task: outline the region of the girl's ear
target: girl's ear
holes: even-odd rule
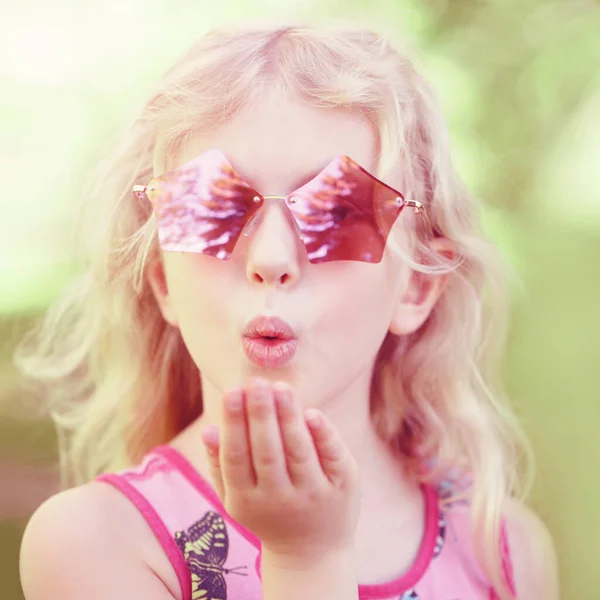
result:
[[[397,335],[406,335],[417,331],[426,321],[443,292],[447,279],[447,274],[441,275],[428,274],[412,271],[408,284],[398,301],[389,328],[390,332]],[[456,258],[457,252],[454,244],[446,238],[436,238],[432,241],[431,249],[452,261]]]
[[[168,286],[164,263],[161,257],[153,261],[147,268],[146,272],[149,284],[164,319],[172,326],[177,327],[178,325],[174,309],[169,295]]]

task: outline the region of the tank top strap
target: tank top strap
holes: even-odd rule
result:
[[[462,598],[469,598],[476,591],[480,594],[487,589],[486,599],[498,600],[498,596],[484,572],[478,559],[474,545],[472,515],[472,509],[470,503],[466,501],[442,503],[440,509],[440,533],[436,555],[440,558],[431,565],[430,576],[434,576],[437,581],[457,590],[456,596]],[[502,565],[502,571],[511,593],[515,596],[515,588],[512,564],[505,521],[503,518],[501,522],[499,551]],[[446,493],[442,492],[441,497],[445,497]]]

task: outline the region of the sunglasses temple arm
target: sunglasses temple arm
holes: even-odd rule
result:
[[[405,199],[404,202],[404,206],[407,207],[413,208],[415,214],[420,215],[424,218],[426,223],[427,223],[428,229],[431,233],[435,234],[436,231],[423,204],[420,202],[415,200]]]
[[[132,190],[134,195],[138,198],[142,198],[142,197],[147,195],[147,186],[143,185],[134,185]]]

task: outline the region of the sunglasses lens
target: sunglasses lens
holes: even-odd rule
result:
[[[316,178],[292,194],[286,203],[292,212],[307,250],[309,259],[314,264],[330,261],[356,261],[374,263],[381,261],[388,235],[401,210],[398,200],[398,193],[369,174],[348,157],[343,156],[333,162]]]
[[[292,213],[307,251],[310,262],[314,264],[331,261],[356,261],[374,263],[381,261],[388,236],[402,208],[397,192],[372,176],[349,157],[342,156],[335,160],[314,179],[288,196],[286,203]],[[238,176],[219,150],[210,150],[191,162],[152,181],[146,191],[157,217],[159,242],[163,251],[188,252],[205,254],[225,260],[229,259],[241,234],[263,204],[263,198]]]
[[[205,153],[200,160],[190,162],[184,167],[163,175],[148,187],[147,194],[157,215],[159,244],[164,251],[201,253],[228,261],[245,226],[262,204],[262,200],[244,181],[240,179],[229,165],[220,158],[219,153]]]

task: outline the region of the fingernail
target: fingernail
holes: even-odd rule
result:
[[[277,382],[273,385],[273,389],[275,397],[277,404],[283,408],[287,408],[292,406],[292,397],[291,392],[289,388],[286,384]]]
[[[242,408],[242,393],[236,390],[229,393],[226,398],[226,405],[227,409],[233,412],[239,412]]]
[[[314,409],[308,409],[305,413],[305,419],[311,426],[316,427],[320,426],[322,422],[320,413]]]
[[[247,392],[248,396],[249,404],[253,405],[260,404],[270,404],[271,396],[272,398],[270,383],[263,379],[254,379]]]
[[[280,408],[287,409],[291,407],[291,403],[289,398],[285,391],[277,390],[275,396],[277,404]]]
[[[211,425],[202,430],[200,436],[206,450],[210,455],[214,456],[218,456],[219,432],[217,427]]]
[[[251,381],[251,386],[253,387],[264,388],[269,386],[269,381],[266,379],[262,377],[254,377]]]
[[[201,437],[202,441],[206,444],[217,444],[219,440],[219,430],[217,426],[213,425],[207,425],[201,432]]]

